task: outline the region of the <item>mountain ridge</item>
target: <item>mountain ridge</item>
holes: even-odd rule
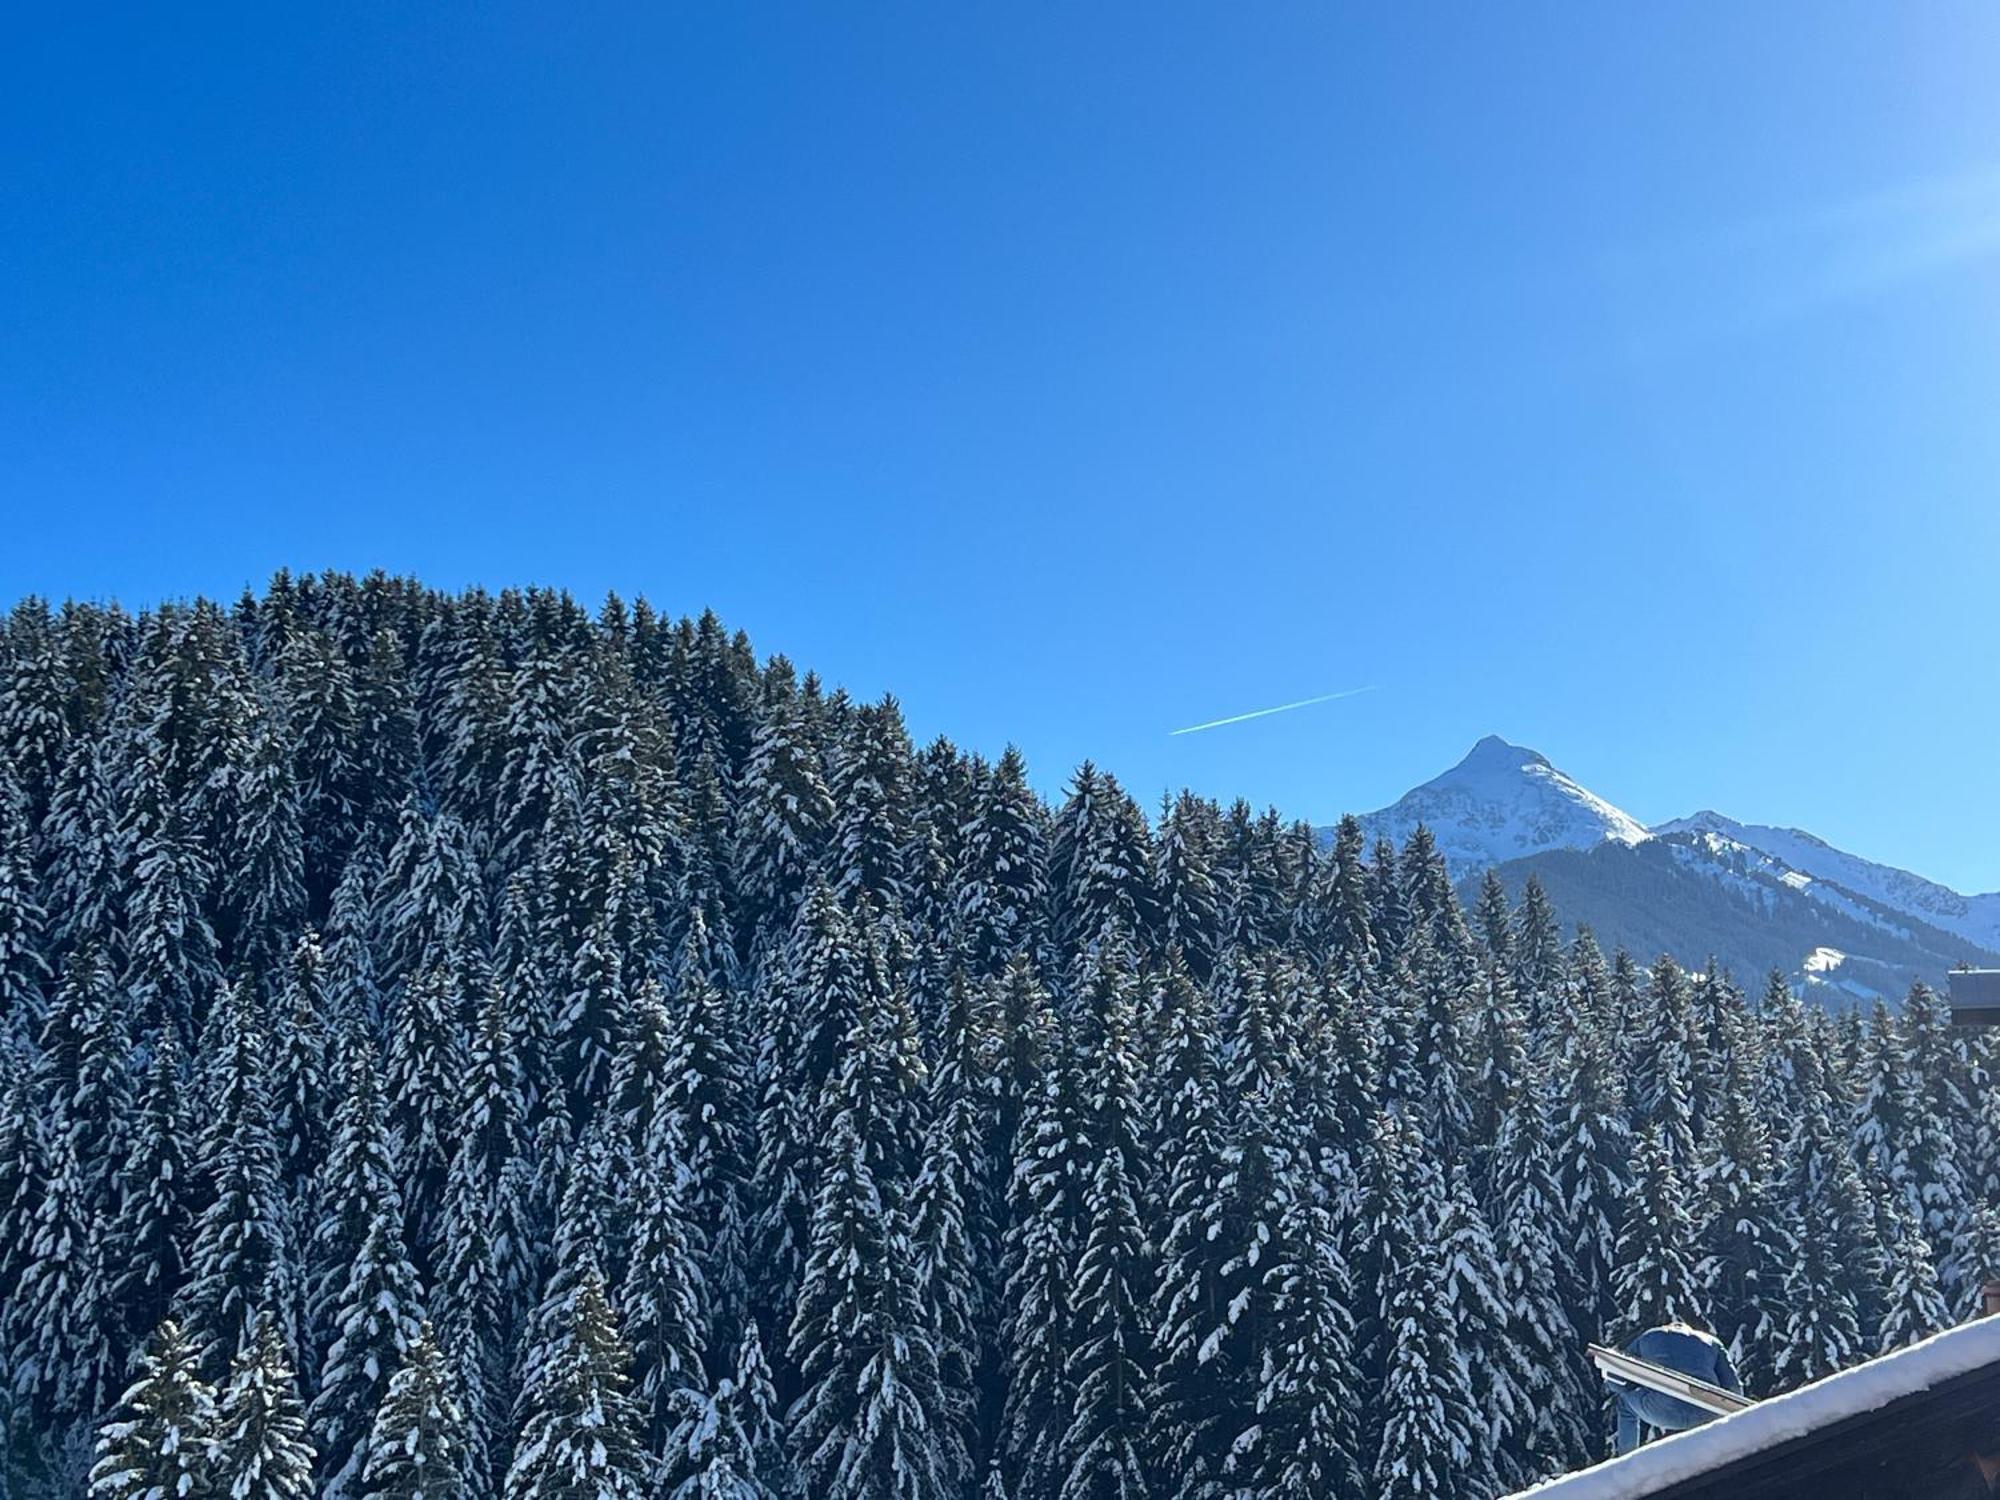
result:
[[[1706,952],[1741,973],[1777,968],[1830,1004],[1897,999],[1916,979],[1936,983],[1957,963],[2000,963],[2000,893],[1967,895],[1926,877],[1845,851],[1804,830],[1738,821],[1709,809],[1649,827],[1561,770],[1545,754],[1489,733],[1454,766],[1359,820],[1367,833],[1402,843],[1420,823],[1429,829],[1457,884],[1471,888],[1492,868],[1515,892],[1534,874],[1573,920],[1589,925],[1603,941],[1640,951]]]

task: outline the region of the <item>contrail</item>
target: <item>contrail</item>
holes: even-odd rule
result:
[[[1332,701],[1356,696],[1377,690],[1377,684],[1330,693],[1298,701],[1248,712],[1170,731],[1170,737],[1199,732]]]

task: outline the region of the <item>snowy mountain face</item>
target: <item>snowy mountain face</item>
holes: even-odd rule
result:
[[[1457,882],[1469,889],[1492,867],[1516,894],[1529,873],[1537,876],[1570,920],[1587,923],[1607,947],[1621,944],[1643,959],[1661,951],[1712,957],[1747,979],[1780,968],[1804,989],[1835,1005],[1897,998],[1918,978],[1937,984],[1956,963],[2000,964],[2000,893],[1968,897],[1923,877],[1846,853],[1803,831],[1740,823],[1709,811],[1648,828],[1529,750],[1489,735],[1455,767],[1360,821],[1369,834],[1403,842],[1420,822],[1431,830]]]
[[[1875,905],[1928,924],[1986,948],[2000,947],[2000,892],[1968,896],[1913,873],[1849,854],[1802,830],[1741,823],[1712,811],[1705,811],[1654,828],[1655,834],[1712,833],[1777,860],[1803,880],[1828,886],[1841,895],[1859,897]]]
[[[1460,876],[1494,865],[1555,849],[1586,850],[1607,842],[1630,846],[1647,841],[1649,832],[1628,814],[1580,785],[1538,753],[1491,735],[1479,741],[1458,765],[1406,794],[1391,806],[1360,819],[1369,836],[1387,836],[1400,845],[1420,822],[1430,829],[1454,874]]]

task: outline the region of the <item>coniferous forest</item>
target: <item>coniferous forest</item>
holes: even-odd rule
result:
[[[856,703],[721,625],[538,591],[445,595],[400,578],[284,577],[233,605],[15,607],[0,636],[0,1392],[7,1496],[769,1500],[1250,1500],[1492,1496],[1603,1453],[1609,1419],[1585,1346],[1679,1317],[1713,1329],[1757,1393],[1789,1388],[1967,1315],[2000,1251],[2000,1119],[1986,1048],[1919,988],[1897,1014],[1830,1017],[1771,980],[1597,947],[1531,886],[1513,910],[1494,883],[1466,910],[1426,834],[1397,849],[1184,795],[1150,810],[1089,764],[1053,806],[1030,790],[1021,756],[912,744],[895,702]]]

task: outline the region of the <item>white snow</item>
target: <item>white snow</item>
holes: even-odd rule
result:
[[[1841,851],[1804,830],[1743,823],[1706,809],[1689,817],[1655,826],[1653,834],[1692,832],[1716,834],[1762,853],[1791,870],[1988,948],[2000,948],[2000,892],[1968,896],[1916,874]]]
[[[1803,961],[1802,968],[1807,975],[1827,976],[1845,962],[1847,955],[1840,950],[1827,946],[1816,947]]]
[[[1881,1407],[1893,1401],[2000,1362],[2000,1318],[1983,1318],[1706,1424],[1650,1443],[1628,1454],[1517,1493],[1543,1500],[1639,1500],[1796,1438]]]
[[[1430,829],[1455,878],[1501,862],[1557,848],[1588,849],[1608,841],[1634,846],[1652,837],[1636,819],[1579,784],[1538,753],[1490,735],[1479,741],[1458,765],[1413,790],[1392,805],[1360,819],[1371,837],[1385,835],[1401,844],[1420,822]]]

